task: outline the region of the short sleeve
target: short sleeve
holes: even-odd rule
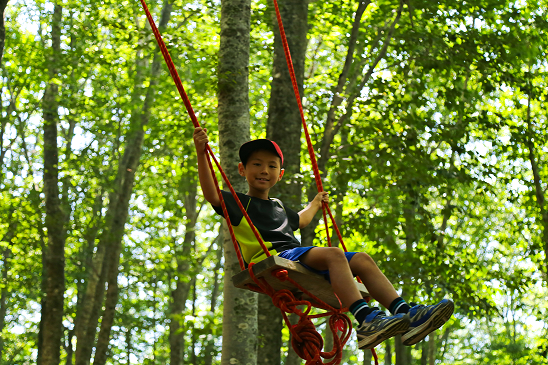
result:
[[[298,213],[289,208],[285,208],[286,213],[288,218],[289,224],[292,230],[295,231],[299,229],[300,215],[299,217]]]
[[[240,209],[237,203],[231,193],[223,190],[221,192],[224,200],[231,223],[234,226],[238,226],[243,217],[243,214]],[[217,206],[212,206],[216,213],[225,218],[223,212],[221,205]],[[243,194],[238,194],[238,196],[244,205],[245,205],[244,201],[242,200],[245,195],[242,197]]]

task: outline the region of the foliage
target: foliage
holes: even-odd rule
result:
[[[437,361],[449,364],[546,364],[546,309],[548,220],[546,200],[548,175],[547,100],[548,3],[493,0],[482,3],[406,1],[399,19],[395,18],[400,2],[384,0],[369,4],[361,22],[353,62],[336,116],[348,114],[333,142],[324,177],[331,196],[342,202],[343,235],[349,250],[367,250],[408,299],[427,303],[449,296],[455,300],[458,310],[443,352],[438,348]],[[53,4],[46,1],[9,2],[6,21],[7,35],[1,79],[0,182],[0,240],[2,284],[7,311],[4,317],[2,363],[33,363],[37,353],[43,273],[41,255],[46,245],[44,198],[42,191],[42,97],[47,81],[60,85],[59,166],[66,235],[65,340],[63,362],[75,348],[73,330],[89,273],[90,261],[105,225],[105,216],[132,122],[142,110],[149,85],[150,60],[160,56],[137,1],[68,1],[63,2],[62,53],[56,56],[62,71],[51,81],[45,73]],[[167,71],[162,64],[131,200],[118,279],[121,290],[108,354],[111,363],[167,363],[169,358],[169,321],[179,320],[185,333],[185,361],[195,364],[218,363],[222,318],[219,245],[216,240],[220,220],[198,194],[199,217],[190,253],[180,254],[189,219],[185,200],[196,181],[192,128]],[[175,0],[169,25],[162,31],[197,115],[215,141],[217,135],[216,108],[217,59],[220,2],[208,0]],[[309,6],[309,37],[304,98],[306,118],[318,148],[348,48],[357,2],[314,1]],[[269,1],[253,1],[250,72],[250,99],[253,135],[264,136],[272,65],[272,9]],[[183,314],[170,316],[171,297],[178,279],[192,284]],[[390,24],[397,20],[385,54],[367,80],[365,76],[384,45]],[[302,181],[312,183],[311,168],[303,142]],[[344,363],[353,364],[364,359],[350,344]],[[178,262],[189,263],[188,277],[178,278]],[[323,225],[318,225],[316,243],[325,243]],[[411,363],[420,363],[420,348],[414,347]],[[150,1],[156,19],[162,2]],[[353,94],[354,104],[345,104]]]

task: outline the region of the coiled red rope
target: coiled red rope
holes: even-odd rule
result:
[[[270,296],[274,305],[281,310],[285,322],[292,335],[292,347],[299,356],[306,360],[306,365],[335,365],[340,363],[344,346],[350,337],[352,329],[352,323],[346,314],[347,308],[334,308],[315,296],[291,278],[286,270],[282,269],[274,270],[271,274],[281,281],[288,281],[295,287],[314,300],[316,307],[326,310],[327,312],[315,315],[310,315],[312,306],[310,301],[297,299],[292,292],[286,289],[275,291],[264,278],[258,278],[253,274],[253,263],[249,265],[249,274],[262,292]],[[323,339],[310,319],[329,316],[329,327],[333,335],[333,349],[329,352],[323,352]],[[292,313],[298,315],[299,319],[295,326],[291,324],[287,315]],[[322,359],[333,359],[325,364]],[[305,306],[304,312],[298,306]]]

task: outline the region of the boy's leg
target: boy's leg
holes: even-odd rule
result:
[[[403,299],[399,298],[393,286],[380,270],[372,258],[368,255],[364,253],[357,253],[352,258],[349,264],[353,273],[359,276],[371,295],[394,314],[399,313],[409,313],[411,321],[410,327],[402,336],[403,344],[409,346],[415,344],[423,339],[430,333],[442,326],[451,316],[454,310],[454,305],[451,300],[445,299],[435,305],[423,306],[425,305],[417,305],[411,308],[407,304]]]
[[[352,258],[349,263],[350,268],[353,274],[358,275],[372,297],[385,307],[390,309],[390,306],[399,296],[391,283],[380,270],[372,258],[368,255],[364,253],[356,253]]]
[[[349,307],[358,300],[363,299],[355,284],[352,272],[344,253],[339,248],[323,247],[315,247],[299,258],[299,261],[312,268],[320,271],[329,270],[329,274],[332,286],[334,291],[341,300],[344,306]]]
[[[399,314],[395,316],[386,317],[384,313],[374,308],[370,308],[361,296],[356,286],[349,264],[343,251],[338,248],[320,247],[315,247],[299,258],[302,263],[314,269],[322,271],[329,270],[329,275],[334,292],[338,295],[344,305],[349,307],[354,315],[359,324],[357,329],[358,339],[358,345],[360,349],[369,349],[374,347],[386,339],[404,332],[408,329],[410,322],[409,317],[403,314]]]

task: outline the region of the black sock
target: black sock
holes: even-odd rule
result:
[[[358,325],[361,325],[364,321],[367,315],[374,311],[373,310],[373,309],[369,307],[367,303],[364,299],[360,299],[355,302],[351,305],[349,309],[354,316],[358,323]]]
[[[405,301],[405,300],[400,297],[398,297],[391,303],[388,309],[393,315],[397,314],[402,313],[404,314],[409,312],[410,307]]]

